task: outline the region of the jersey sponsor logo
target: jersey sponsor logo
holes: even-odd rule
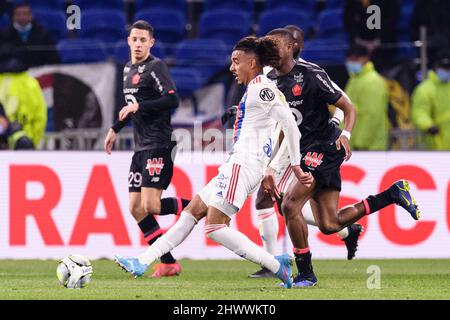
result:
[[[156,175],[160,175],[161,171],[164,167],[163,158],[162,157],[149,159],[148,158],[147,163],[146,169],[149,170],[149,175],[152,176]]]
[[[294,75],[294,80],[298,83],[302,83],[303,81],[303,79],[304,77],[302,73],[299,73]]]
[[[139,74],[135,74],[132,78],[132,83],[133,85],[137,85],[138,84],[140,80],[140,76]]]
[[[318,74],[316,75],[317,79],[319,79],[324,85],[324,86],[328,88],[330,92],[334,94],[335,92],[335,90],[330,86],[326,80],[322,78],[320,74]]]
[[[303,103],[303,99],[301,100],[289,101],[288,103],[290,107],[294,107],[301,106]]]
[[[305,165],[309,167],[315,168],[322,164],[322,159],[324,155],[325,154],[321,153],[317,154],[317,152],[312,152],[314,153],[308,152],[304,158]]]
[[[155,182],[156,183],[160,181],[160,177],[153,177],[151,180],[151,182]]]
[[[139,74],[144,72],[145,69],[145,65],[142,65],[138,67],[138,72]]]
[[[126,94],[134,94],[138,92],[139,90],[139,88],[127,88],[123,90],[123,93]]]
[[[261,90],[259,94],[260,98],[264,101],[270,101],[274,100],[275,96],[275,94],[272,90],[268,88],[265,88]]]
[[[292,92],[294,95],[295,96],[300,96],[302,93],[302,87],[297,84],[295,84],[292,88]]]
[[[163,89],[160,79],[159,79],[154,71],[153,71],[150,73],[151,75],[154,79],[156,83],[157,87],[161,94],[163,91]]]
[[[266,155],[270,158],[271,158],[273,150],[273,143],[271,138],[269,138],[269,141],[263,146],[263,150]]]

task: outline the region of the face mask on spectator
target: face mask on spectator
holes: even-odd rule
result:
[[[436,71],[436,73],[439,79],[443,82],[449,82],[450,80],[450,70],[443,69],[441,68],[437,68]]]
[[[13,25],[15,29],[19,32],[26,32],[30,31],[32,27],[32,23],[29,23],[24,26],[23,26],[16,22],[15,21]]]
[[[355,74],[360,73],[363,67],[362,63],[356,62],[347,62],[346,65],[347,70],[349,74]]]

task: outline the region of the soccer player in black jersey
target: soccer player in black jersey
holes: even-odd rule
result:
[[[294,280],[294,286],[304,287],[316,285],[317,279],[312,269],[311,256],[307,237],[308,231],[304,217],[299,213],[307,201],[310,201],[315,220],[321,232],[327,234],[335,233],[352,224],[364,216],[377,211],[393,203],[401,206],[408,211],[415,220],[419,219],[420,214],[415,201],[409,192],[409,183],[405,180],[400,180],[394,183],[391,187],[379,194],[367,198],[357,203],[338,210],[338,203],[341,186],[340,167],[344,160],[350,159],[351,155],[349,141],[356,118],[356,113],[354,107],[346,96],[334,87],[326,72],[316,65],[292,60],[289,64],[285,64],[269,73],[268,77],[276,82],[279,89],[283,92],[290,103],[291,109],[294,108],[298,126],[301,133],[300,148],[302,156],[301,168],[313,175],[314,181],[310,187],[293,180],[283,198],[281,208],[294,248],[294,252],[299,273]],[[294,40],[290,32],[279,31],[272,35],[279,42],[281,49],[280,56],[292,55]],[[342,131],[329,121],[328,104],[332,104],[343,110],[345,127]],[[275,186],[273,176],[267,174],[263,181],[263,185],[274,197],[279,197],[279,192]]]
[[[120,110],[119,119],[108,132],[104,145],[106,152],[110,155],[117,133],[132,119],[134,130],[135,152],[133,156],[128,177],[129,189],[129,208],[149,245],[155,242],[162,234],[161,228],[153,215],[178,214],[188,204],[188,200],[177,198],[169,198],[161,199],[162,192],[169,186],[173,172],[173,161],[172,156],[176,143],[172,141],[171,112],[178,107],[179,101],[175,86],[171,78],[167,67],[163,61],[151,55],[150,50],[154,44],[153,29],[151,25],[145,21],[139,20],[132,25],[129,30],[128,43],[131,53],[131,61],[127,63],[124,69],[124,77],[123,92],[127,105]],[[156,265],[153,277],[170,276],[180,274],[181,266],[169,252],[161,257],[161,264]]]

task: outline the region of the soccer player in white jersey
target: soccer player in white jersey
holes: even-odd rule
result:
[[[143,275],[150,265],[162,255],[179,245],[190,233],[199,220],[206,216],[205,233],[209,238],[221,244],[243,258],[256,263],[269,270],[282,280],[286,288],[292,287],[291,258],[286,254],[275,257],[254,243],[243,234],[229,227],[231,217],[240,210],[246,199],[259,185],[264,175],[267,163],[272,154],[272,146],[270,139],[278,122],[283,131],[292,169],[299,182],[308,187],[312,176],[303,172],[300,168],[300,132],[282,93],[263,74],[263,66],[268,65],[276,68],[281,61],[276,43],[270,38],[246,37],[237,43],[232,52],[230,70],[235,76],[238,83],[246,85],[247,89],[240,103],[234,129],[233,146],[228,160],[219,169],[219,173],[194,198],[181,214],[176,224],[141,255],[136,258],[126,258],[116,255],[116,261],[123,269],[137,277]]]
[[[279,230],[279,226],[273,200],[268,194],[264,192],[264,186],[260,186],[255,203],[260,235],[265,249],[273,255],[277,255],[278,247],[277,237]],[[279,156],[283,153],[278,153],[278,155],[271,163],[269,167],[273,169],[273,175],[281,197],[286,193],[288,186],[296,179],[290,168],[289,159],[283,159]],[[355,255],[358,243],[358,239],[363,229],[360,224],[354,224],[341,230],[338,235],[344,242],[347,248],[347,259],[351,260]],[[303,31],[296,26],[290,25],[283,28],[290,32],[295,40],[291,49],[293,59],[304,63],[313,64],[304,60],[299,57],[304,45]],[[317,226],[309,200],[302,209],[302,214],[308,225]],[[263,268],[248,276],[252,278],[263,278],[274,277],[273,273]],[[337,107],[334,116],[329,120],[338,126],[343,119],[345,113]],[[288,94],[286,98],[289,105],[299,103],[295,98],[291,101]],[[334,87],[345,95],[342,89],[333,82],[332,83]],[[266,66],[263,73],[268,74],[272,69]],[[298,116],[295,108],[291,108],[297,120]],[[290,64],[290,61],[283,61],[282,57],[282,63]],[[290,52],[285,52],[288,55],[287,60],[289,60]]]

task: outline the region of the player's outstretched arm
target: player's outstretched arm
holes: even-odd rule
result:
[[[112,149],[115,141],[116,139],[116,134],[112,128],[110,128],[106,136],[104,143],[104,148],[107,154],[111,154]]]

